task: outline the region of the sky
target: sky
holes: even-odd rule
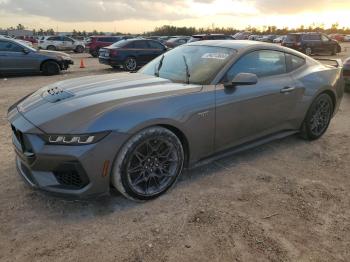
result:
[[[350,0],[0,0],[0,28],[15,26],[20,23],[29,29],[52,28],[61,32],[68,32],[74,29],[90,31],[95,30],[107,32],[140,33],[152,31],[155,27],[165,25],[203,27],[232,27],[240,29],[250,26],[261,28],[265,25],[274,25],[280,28],[284,27],[295,28],[301,25],[323,25],[328,28],[334,23],[338,23],[342,27],[350,27]]]

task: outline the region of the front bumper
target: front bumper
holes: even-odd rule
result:
[[[74,61],[70,59],[66,59],[62,61],[62,70],[67,70],[70,66],[71,65],[75,64],[74,63]]]
[[[112,66],[121,66],[123,65],[123,61],[117,59],[105,58],[100,56],[99,58],[99,62],[102,64],[104,64]]]
[[[96,144],[77,146],[47,145],[40,135],[45,134],[32,124],[18,112],[16,107],[9,112],[8,116],[13,132],[13,142],[16,155],[16,164],[18,172],[31,187],[43,190],[58,195],[71,198],[88,198],[108,194],[110,189],[110,173],[114,159],[123,143],[125,142],[128,136],[124,134],[112,132]]]

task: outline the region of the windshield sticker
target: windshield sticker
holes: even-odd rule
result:
[[[226,59],[229,55],[230,54],[224,53],[208,53],[204,54],[201,58],[208,59],[215,59],[222,60]]]

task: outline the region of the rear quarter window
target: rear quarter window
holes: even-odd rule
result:
[[[286,54],[287,70],[289,72],[293,71],[301,67],[306,63],[305,59],[298,56],[293,55],[289,54]]]

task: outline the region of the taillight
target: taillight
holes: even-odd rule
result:
[[[110,56],[117,56],[118,53],[117,50],[113,50],[110,52]]]

